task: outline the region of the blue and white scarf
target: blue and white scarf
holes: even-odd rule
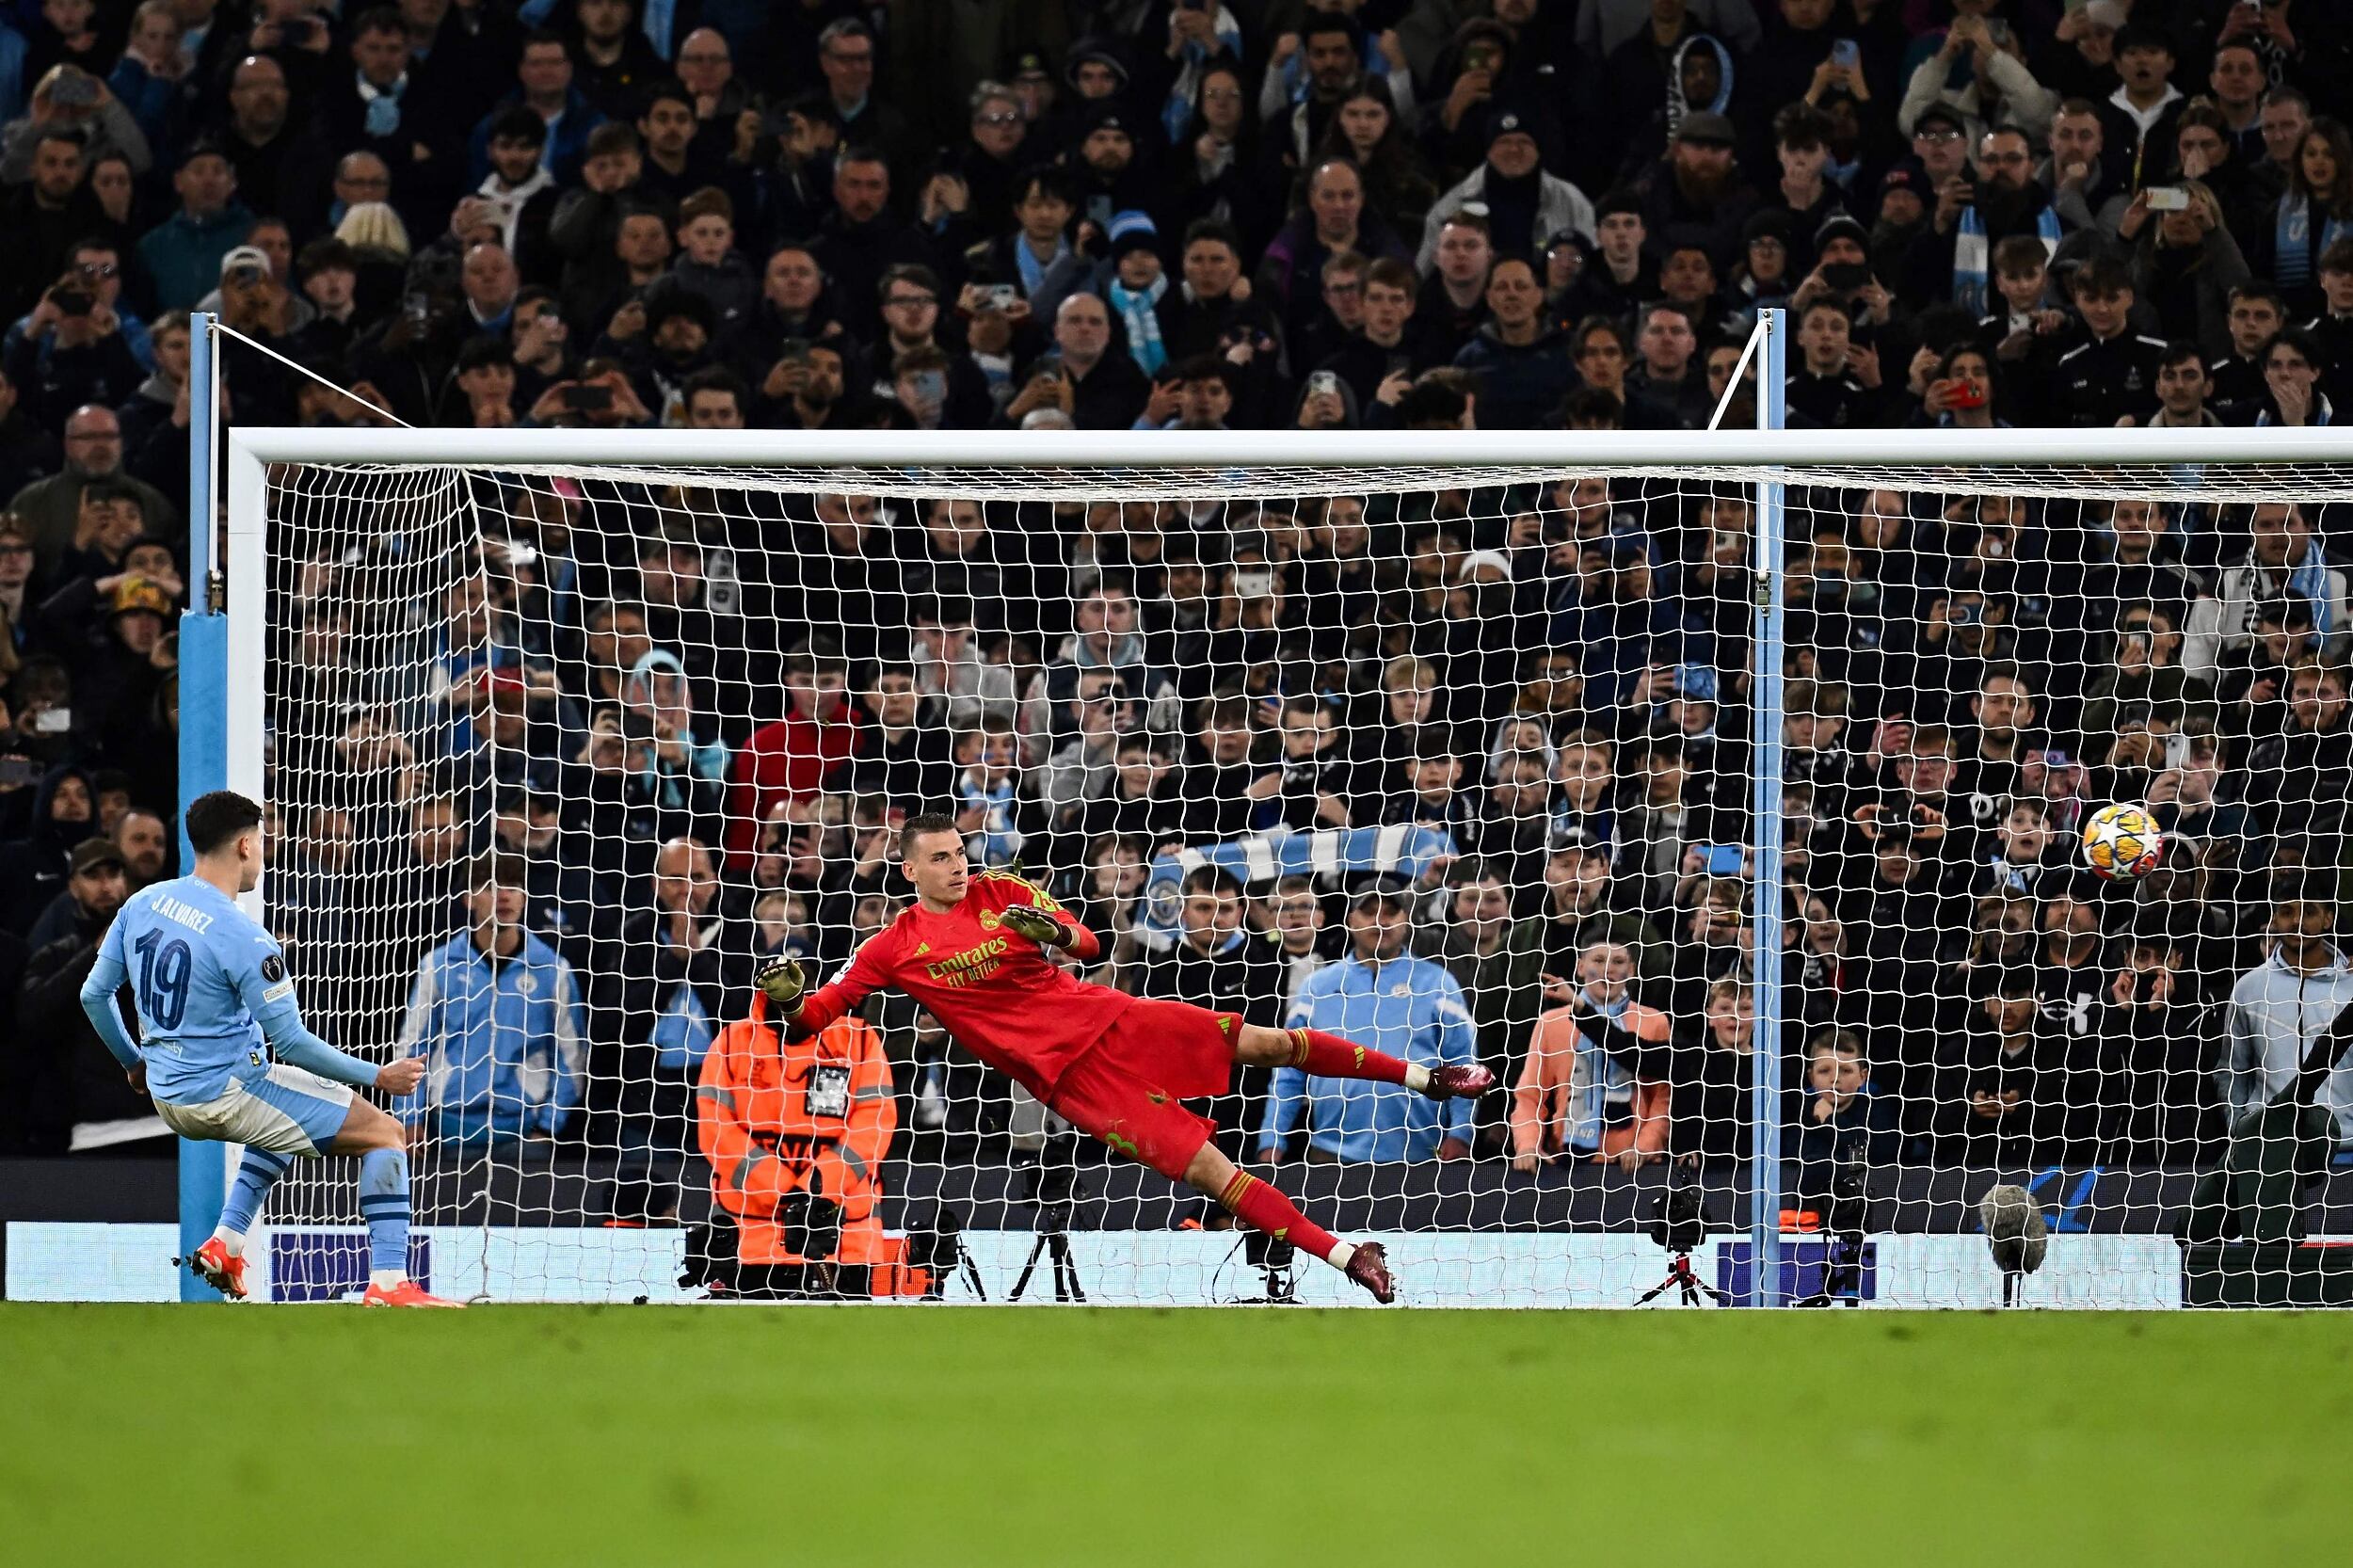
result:
[[[1156,375],[1169,358],[1157,318],[1156,306],[1168,291],[1168,278],[1163,274],[1143,292],[1130,291],[1114,277],[1108,290],[1109,302],[1124,323],[1129,354],[1147,375]]]
[[[1991,248],[1982,217],[1974,204],[1961,209],[1956,232],[1954,260],[1953,302],[1976,315],[1987,313]],[[2057,214],[2046,204],[2037,217],[2037,232],[2043,244],[2047,258],[2055,254],[2062,236]]]
[[[1417,881],[1435,858],[1457,854],[1455,840],[1442,828],[1425,824],[1394,824],[1386,825],[1262,834],[1190,846],[1158,856],[1150,867],[1136,922],[1138,932],[1170,938],[1179,928],[1183,879],[1203,864],[1219,866],[1248,885],[1262,886],[1281,876],[1298,874],[1336,879],[1367,873]]]
[[[2291,572],[2288,581],[2289,589],[2306,600],[2312,608],[2315,646],[2324,643],[2335,629],[2333,623],[2335,606],[2329,591],[2329,570],[2320,539],[2316,535],[2309,541],[2305,556]],[[2315,394],[2314,424],[2328,424],[2326,400]]]
[[[357,91],[364,105],[364,128],[366,136],[378,140],[398,134],[402,121],[401,102],[409,82],[408,75],[405,72],[388,88],[377,88],[361,74],[356,77]]]
[[[967,837],[968,848],[977,850],[984,866],[1004,866],[1020,855],[1025,836],[1016,825],[1016,816],[1020,805],[1016,781],[1010,777],[989,786],[976,770],[968,770],[958,781],[957,798],[962,810],[980,809],[984,816],[980,832]]]
[[[2275,257],[2272,280],[2283,289],[2308,285],[2313,278],[2313,258],[2339,239],[2353,233],[2353,224],[2333,216],[2326,218],[2318,245],[2312,244],[2310,199],[2297,191],[2281,198],[2275,214]]]

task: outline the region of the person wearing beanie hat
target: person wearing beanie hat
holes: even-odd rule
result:
[[[1143,152],[1149,121],[1115,98],[1094,102],[1078,116],[1070,167],[1078,182],[1079,216],[1106,230],[1114,211],[1144,207],[1148,185]]]
[[[1869,232],[1856,219],[1842,212],[1826,220],[1814,234],[1815,266],[1792,292],[1788,307],[1798,320],[1811,304],[1826,300],[1839,305],[1859,335],[1886,327],[1893,313],[1893,296],[1872,270]]]
[[[1768,208],[1752,215],[1742,231],[1743,254],[1730,290],[1734,304],[1753,322],[1756,311],[1784,305],[1798,275],[1792,269],[1790,216],[1785,209]]]
[[[1123,326],[1130,355],[1147,375],[1156,374],[1169,360],[1160,329],[1157,308],[1170,289],[1160,254],[1159,230],[1150,216],[1139,210],[1123,210],[1113,215],[1109,229],[1109,274],[1099,290]]]
[[[1439,236],[1448,217],[1477,202],[1485,209],[1493,246],[1500,253],[1534,254],[1561,232],[1576,232],[1590,240],[1597,239],[1594,204],[1576,184],[1545,170],[1532,119],[1512,106],[1498,106],[1486,119],[1486,157],[1465,179],[1444,194],[1426,217],[1416,264],[1425,275],[1434,266]]]

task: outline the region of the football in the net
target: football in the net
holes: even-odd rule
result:
[[[2095,874],[2105,879],[2130,880],[2143,875],[2159,865],[2164,850],[2164,835],[2148,808],[2135,804],[2111,804],[2094,812],[2087,821],[2081,837],[2084,859]]]

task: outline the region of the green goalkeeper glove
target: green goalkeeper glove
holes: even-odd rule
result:
[[[799,961],[789,954],[779,953],[769,958],[760,965],[755,976],[757,985],[773,1006],[789,1012],[795,1009],[807,989],[807,976]]]
[[[1006,906],[1000,918],[1004,927],[1043,946],[1060,947],[1064,945],[1064,927],[1051,915],[1032,905],[1016,904]]]

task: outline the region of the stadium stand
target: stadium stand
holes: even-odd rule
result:
[[[2353,396],[2353,21],[2329,6],[2102,0],[412,0],[370,9],[312,0],[15,0],[0,8],[0,1152],[51,1155],[126,1110],[95,1038],[58,1016],[113,899],[168,872],[151,840],[178,806],[173,754],[192,307],[341,387],[339,395],[240,343],[223,349],[230,424],[839,429],[1702,428],[1759,308],[1790,309],[1793,426],[2329,425]],[[1743,525],[1738,493],[1589,485],[1418,519],[1331,499],[1275,519],[1249,508],[729,495],[706,513],[559,481],[495,498],[516,543],[410,631],[454,649],[433,701],[330,707],[346,625],[327,560],[268,696],[277,770],[350,785],[270,798],[298,975],[324,1033],[362,1053],[477,1022],[405,1016],[421,972],[465,962],[476,865],[522,881],[534,952],[579,975],[581,1073],[478,1135],[630,1151],[604,1207],[662,1220],[697,1147],[682,1085],[772,951],[837,962],[894,898],[879,802],[954,811],[984,862],[1028,866],[1109,939],[1118,984],[1280,1017],[1349,947],[1358,891],[1284,874],[1188,878],[1173,931],[1144,916],[1153,853],[1263,831],[1428,826],[1461,849],[1399,892],[1420,979],[1470,999],[1462,1038],[1508,1085],[1462,1127],[1308,1138],[1294,1084],[1241,1080],[1221,1136],[1319,1162],[1379,1149],[1497,1162],[1740,1153],[1747,1010],[1737,875],[1694,852],[1740,840],[1748,760],[1712,542]],[[1923,1164],[2202,1165],[2218,1160],[2252,1067],[2226,1055],[2232,1003],[2287,891],[2344,869],[2353,594],[2328,510],[1944,498],[1916,490],[1823,495],[1805,506],[1792,610],[1830,658],[1791,675],[1793,1076],[1795,1192],[1836,1161],[1837,1130]],[[896,1003],[880,1006],[901,1140],[1004,1137],[976,1069]],[[2085,803],[2139,796],[2197,847],[2129,899],[2087,885],[2071,846]],[[1553,981],[1591,974],[1636,999],[1646,1045],[1593,1085],[1551,1057]],[[440,910],[433,931],[386,930],[380,904]],[[606,1093],[635,1072],[658,1104]]]

